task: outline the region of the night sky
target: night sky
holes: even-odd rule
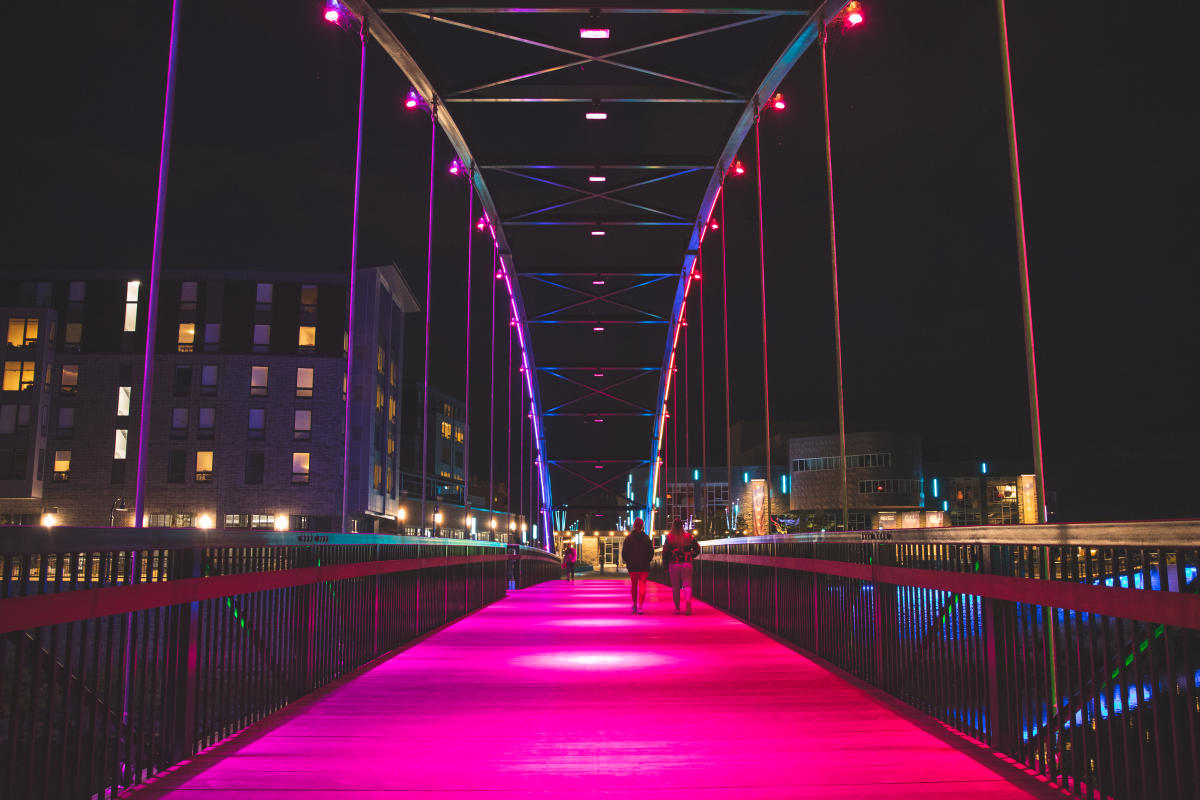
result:
[[[1131,16],[1126,6],[1010,0],[1008,8],[1040,385],[1047,485],[1058,496],[1058,521],[1200,517],[1200,437],[1194,388],[1199,334],[1195,315],[1197,79],[1191,5],[1166,1]],[[848,428],[906,428],[924,434],[926,460],[1030,458],[1029,424],[997,24],[992,2],[869,0],[866,25],[830,41],[830,78]],[[321,22],[319,2],[244,3],[184,1],[164,259],[166,269],[223,268],[341,271],[348,265],[358,67],[358,40]],[[24,10],[29,19],[0,31],[6,79],[1,266],[7,271],[52,267],[149,269],[171,3],[113,0],[107,3],[47,2]],[[773,419],[815,422],[837,430],[819,69],[814,48],[784,81],[787,114],[765,118],[762,126]],[[400,108],[408,82],[376,46],[369,59],[361,265],[398,261],[419,296],[424,293],[428,121]],[[757,248],[752,183],[727,190],[733,349],[758,352]],[[435,307],[458,307],[462,294],[436,274],[463,260],[466,196],[439,177],[435,259]],[[435,316],[435,385],[461,383],[461,326]],[[741,357],[733,373],[735,419],[761,415],[761,362]]]

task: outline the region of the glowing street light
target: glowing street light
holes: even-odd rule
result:
[[[51,513],[44,513],[41,518],[41,524],[49,529],[56,525],[58,521],[55,515]]]
[[[201,514],[197,520],[197,526],[203,530],[208,530],[214,528],[214,519],[208,514]]]
[[[274,521],[274,529],[278,532],[286,532],[289,528],[289,515],[285,514],[276,514]]]
[[[405,507],[400,507],[397,511],[396,517],[398,521],[402,523],[406,520],[407,512]]]
[[[585,113],[585,119],[590,120],[606,120],[608,116],[606,112],[596,111],[590,111]]]

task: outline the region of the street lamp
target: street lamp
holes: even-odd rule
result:
[[[433,513],[433,522],[434,524],[433,535],[436,539],[438,532],[438,528],[441,524],[443,520],[443,516],[442,511],[438,510]]]
[[[44,513],[41,518],[41,524],[48,529],[50,529],[58,523],[57,519],[55,515],[51,513]]]
[[[214,528],[214,519],[208,514],[201,514],[197,520],[197,526],[203,530],[208,530]]]

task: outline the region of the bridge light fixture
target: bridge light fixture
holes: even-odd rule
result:
[[[746,170],[743,164],[740,160],[735,160],[730,169],[730,173],[737,176],[745,175]]]
[[[591,235],[595,237],[601,237],[606,235],[605,231],[601,229],[595,229],[591,231]]]
[[[606,329],[602,326],[596,325],[598,326],[593,326],[592,330],[595,332],[602,332]]]
[[[602,279],[597,279],[592,281],[592,285],[599,286],[603,286],[606,282]]]
[[[854,27],[860,24],[865,20],[862,12],[861,3],[855,0],[849,3],[845,10],[845,15],[846,27]]]
[[[415,88],[411,87],[406,95],[404,103],[405,108],[410,109],[415,109],[426,104]]]
[[[487,216],[481,216],[477,222],[476,225],[477,230],[481,231],[481,232],[485,230],[488,224]]]
[[[462,162],[458,158],[454,158],[450,163],[449,168],[449,173],[455,176],[459,175],[463,170]]]
[[[598,111],[589,111],[585,113],[585,119],[590,120],[606,120],[608,116],[606,112]]]
[[[606,182],[606,177],[599,175],[594,175],[589,177],[589,182],[596,183],[601,183]]]
[[[326,4],[323,16],[325,20],[333,24],[337,24],[340,22],[341,12],[338,3],[334,0],[330,0]]]
[[[777,111],[781,111],[786,109],[786,102],[782,94],[782,93],[777,92],[769,101],[770,106]]]
[[[709,229],[714,231],[719,229],[719,222],[715,219],[710,220],[708,225]]]
[[[580,38],[585,39],[606,39],[610,38],[610,29],[606,28],[590,27],[579,28]]]

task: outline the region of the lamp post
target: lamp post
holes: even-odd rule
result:
[[[443,516],[440,510],[435,510],[433,517],[433,536],[435,539],[438,535],[438,529],[443,520]]]

